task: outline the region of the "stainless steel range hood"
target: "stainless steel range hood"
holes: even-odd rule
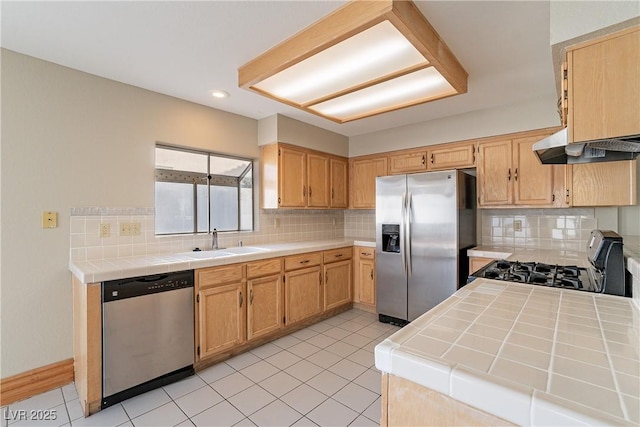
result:
[[[567,127],[560,131],[542,140],[535,143],[532,148],[543,164],[573,164],[599,162],[625,160],[631,160],[636,158],[640,153],[640,135],[633,135],[624,137],[612,138],[590,141],[582,143],[568,143],[568,136]]]

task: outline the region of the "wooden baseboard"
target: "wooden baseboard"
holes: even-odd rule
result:
[[[71,383],[74,379],[74,368],[73,359],[71,358],[9,377],[0,380],[0,406],[4,406]]]
[[[376,307],[371,305],[357,302],[353,302],[353,308],[372,313],[377,314]]]

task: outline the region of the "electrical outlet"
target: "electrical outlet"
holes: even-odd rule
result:
[[[57,226],[57,212],[43,212],[42,217],[42,227],[45,228],[56,228]]]
[[[110,237],[110,224],[108,223],[101,223],[100,226],[99,236],[102,238]]]
[[[130,235],[135,236],[139,236],[141,233],[141,223],[139,222],[132,222],[134,223],[130,223]]]
[[[130,236],[131,234],[131,224],[129,223],[120,223],[120,236]]]
[[[514,231],[518,232],[521,231],[522,231],[522,221],[520,220],[514,220]]]

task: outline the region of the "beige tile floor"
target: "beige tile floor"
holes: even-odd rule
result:
[[[74,384],[53,390],[3,408],[3,426],[208,426],[370,426],[379,425],[380,411],[380,373],[374,367],[374,346],[399,328],[378,322],[376,315],[359,310],[353,309],[208,368],[186,379],[132,398],[87,418],[83,418]],[[48,421],[17,420],[12,416],[25,409],[29,413],[31,409],[48,411],[57,418]]]

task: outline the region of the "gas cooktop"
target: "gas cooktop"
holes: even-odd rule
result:
[[[572,289],[593,292],[600,292],[596,282],[589,274],[588,269],[575,266],[563,266],[532,262],[522,262],[516,261],[498,260],[491,263],[474,273],[473,277],[482,277],[490,279],[545,286],[552,287]]]

